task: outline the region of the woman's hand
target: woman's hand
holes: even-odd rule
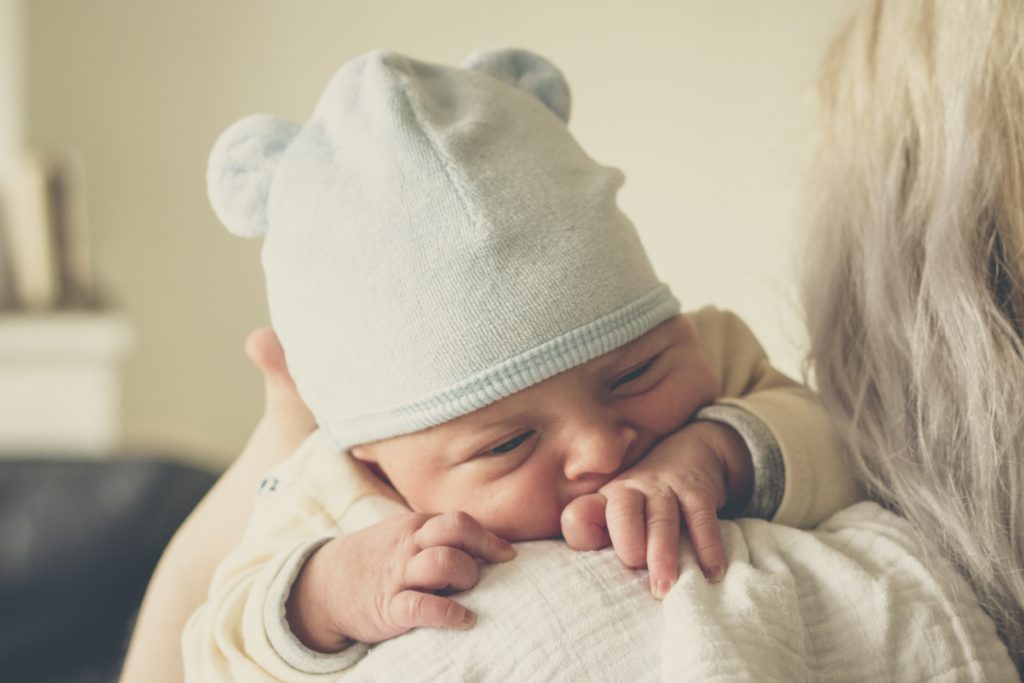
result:
[[[314,419],[299,396],[286,365],[284,353],[274,332],[268,327],[253,331],[245,341],[245,352],[263,375],[265,390],[265,411],[243,451],[177,532],[165,551],[151,581],[137,621],[121,677],[122,682],[169,683],[182,680],[180,634],[189,616],[202,602],[206,596],[215,567],[239,541],[253,505],[253,486],[262,474],[282,461],[297,448],[315,427]]]
[[[392,517],[362,531],[331,540],[310,556],[294,585],[287,604],[287,618],[293,631],[306,646],[325,653],[343,649],[351,640],[373,643],[392,638],[419,626],[467,629],[474,625],[476,615],[441,593],[465,590],[477,584],[480,562],[505,562],[515,557],[515,549],[506,541],[486,529],[470,515],[462,512],[450,512],[437,515],[410,513]]]
[[[299,395],[294,382],[288,370],[284,353],[276,334],[269,326],[251,332],[245,342],[246,354],[263,375],[265,392],[265,411],[261,423],[271,424],[279,431],[287,435],[293,442],[297,438],[299,442],[315,428],[315,420]],[[279,456],[281,457],[291,452],[294,448]]]
[[[652,594],[661,600],[679,577],[678,550],[682,515],[703,573],[712,582],[720,581],[728,565],[718,520],[718,512],[725,507],[740,509],[749,498],[752,481],[750,454],[742,438],[727,425],[698,420],[659,442],[641,461],[594,493],[574,499],[562,512],[562,532],[568,544],[577,550],[594,550],[612,545],[625,565],[635,568],[649,567]]]

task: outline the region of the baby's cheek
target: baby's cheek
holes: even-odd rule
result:
[[[490,530],[509,541],[520,541],[539,540],[560,537],[560,520],[562,508],[559,501],[553,498],[541,497],[534,495],[515,499],[510,496],[504,496],[492,506],[480,512],[480,521]]]
[[[510,541],[538,540],[559,537],[561,530],[562,497],[554,484],[555,474],[540,468],[535,469],[527,467],[510,476],[488,481],[451,477],[391,477],[394,483],[413,511],[431,514],[458,511],[467,512],[489,530]]]
[[[690,369],[680,378],[667,387],[664,395],[654,402],[653,409],[658,411],[663,435],[678,430],[695,415],[700,408],[713,402],[719,398],[719,381],[709,366],[702,363]]]

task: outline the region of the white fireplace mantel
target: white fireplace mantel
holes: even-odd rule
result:
[[[133,342],[133,330],[125,319],[115,314],[82,313],[0,314],[0,455],[30,455],[38,453],[66,455],[96,455],[110,453],[119,447],[121,439],[121,365]]]

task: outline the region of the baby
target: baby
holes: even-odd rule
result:
[[[392,53],[374,51],[341,67],[304,126],[261,115],[242,119],[223,134],[211,154],[208,186],[217,215],[236,235],[264,236],[263,257],[271,316],[298,388],[320,427],[287,462],[260,482],[260,500],[242,543],[217,569],[207,603],[194,614],[183,636],[187,677],[196,680],[296,679],[342,671],[376,643],[418,626],[471,627],[475,617],[448,595],[476,584],[482,563],[507,561],[516,554],[509,542],[562,536],[578,550],[612,546],[628,566],[649,569],[652,593],[660,599],[679,576],[678,539],[684,523],[705,576],[719,581],[727,566],[716,516],[747,515],[807,526],[853,500],[855,492],[838,439],[809,392],[770,367],[758,343],[737,317],[710,308],[682,316],[678,302],[654,274],[632,226],[615,204],[622,173],[591,161],[568,133],[569,91],[561,72],[541,57],[518,49],[476,53],[459,69],[424,63]]]

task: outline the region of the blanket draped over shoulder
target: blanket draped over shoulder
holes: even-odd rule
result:
[[[704,580],[687,545],[681,551],[684,572],[663,603],[649,597],[647,573],[625,568],[611,550],[578,553],[555,540],[520,544],[518,557],[511,562],[484,568],[478,586],[458,598],[478,614],[478,623],[470,633],[422,629],[379,645],[340,678],[345,681],[422,680],[497,681],[853,681],[1010,681],[1018,679],[1005,647],[963,580],[946,564],[922,546],[905,521],[873,503],[859,503],[836,514],[811,532],[750,519],[724,523],[724,538],[732,561],[724,581],[714,586]]]

